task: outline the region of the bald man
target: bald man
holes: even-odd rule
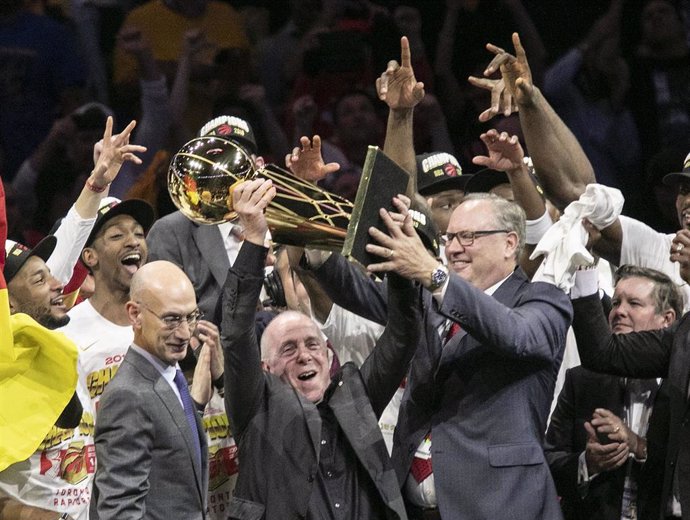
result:
[[[209,350],[217,347],[218,335],[205,336],[195,373],[195,385],[191,395],[178,364],[185,356],[197,323],[201,317],[192,284],[182,270],[168,261],[156,261],[143,266],[133,275],[126,311],[134,332],[134,339],[116,375],[106,389],[101,399],[95,435],[98,466],[96,478],[97,519],[161,519],[182,518],[186,520],[205,519],[208,481],[206,440],[198,414],[211,398],[210,359]]]

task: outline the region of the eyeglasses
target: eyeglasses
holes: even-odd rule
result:
[[[495,230],[465,231],[442,234],[442,238],[446,246],[450,245],[453,240],[457,238],[461,246],[470,246],[474,243],[475,239],[484,236],[501,233],[509,233],[512,231],[505,229],[499,229]]]
[[[187,315],[183,316],[172,314],[161,316],[154,312],[143,303],[138,302],[138,304],[157,318],[164,324],[166,330],[171,331],[171,332],[179,328],[183,322],[186,322],[190,330],[194,329],[199,320],[203,319],[204,313],[198,309]]]

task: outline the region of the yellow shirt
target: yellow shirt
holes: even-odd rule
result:
[[[148,41],[155,59],[161,61],[176,62],[182,52],[185,32],[194,29],[200,29],[211,46],[194,59],[210,66],[217,52],[222,49],[249,49],[249,43],[244,30],[241,15],[228,4],[215,1],[209,1],[203,14],[197,18],[187,18],[165,6],[162,0],[153,0],[129,12],[123,27],[136,26]],[[114,83],[137,81],[136,62],[131,55],[116,48],[114,62]]]

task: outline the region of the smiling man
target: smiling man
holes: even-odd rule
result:
[[[134,332],[133,342],[126,354],[116,376],[103,394],[95,435],[98,464],[95,483],[98,518],[102,520],[169,519],[202,520],[207,516],[208,460],[207,445],[198,411],[206,405],[210,396],[210,372],[207,367],[206,393],[190,392],[178,363],[184,358],[201,316],[191,282],[179,268],[170,262],[158,261],[144,266],[133,275],[129,300],[126,305],[126,312]],[[199,357],[199,365],[210,365],[209,349],[218,347],[218,334],[208,338]]]
[[[228,517],[274,520],[287,518],[320,519],[407,519],[399,488],[377,421],[402,379],[419,341],[419,302],[412,284],[393,274],[389,279],[388,305],[390,310],[387,327],[372,352],[359,369],[352,363],[346,363],[331,379],[326,345],[317,325],[311,318],[296,312],[286,312],[274,319],[263,333],[260,352],[257,342],[254,323],[257,303],[263,282],[263,266],[268,250],[264,245],[267,227],[263,210],[276,194],[271,182],[259,179],[239,185],[233,192],[233,204],[245,232],[245,240],[229,273],[223,291],[222,343],[225,353],[226,408],[239,449],[241,467]],[[416,233],[408,216],[404,227],[411,233]]]
[[[122,202],[114,198],[104,199],[98,212],[97,219],[82,251],[81,260],[94,276],[95,291],[92,297],[76,306],[68,313],[69,323],[60,330],[77,344],[80,350],[80,358],[90,396],[96,413],[101,394],[117,370],[133,338],[133,334],[125,306],[128,300],[132,277],[147,260],[147,248],[145,236],[154,219],[153,209],[146,202],[139,200],[129,200]]]

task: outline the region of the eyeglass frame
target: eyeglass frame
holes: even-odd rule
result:
[[[191,313],[185,316],[182,316],[174,314],[166,316],[160,316],[143,303],[141,301],[136,303],[149,312],[164,324],[166,330],[172,333],[178,329],[182,325],[183,321],[186,322],[190,330],[193,331],[200,320],[204,318],[204,313],[198,308]],[[177,324],[170,324],[169,319],[177,320]]]
[[[447,246],[451,244],[456,237],[460,245],[464,247],[471,246],[477,238],[482,238],[480,237],[501,233],[510,233],[515,231],[507,229],[495,229],[493,230],[486,230],[470,231],[466,230],[450,233],[446,233],[440,236],[444,240],[444,245]],[[467,238],[462,238],[460,234],[468,234]]]

